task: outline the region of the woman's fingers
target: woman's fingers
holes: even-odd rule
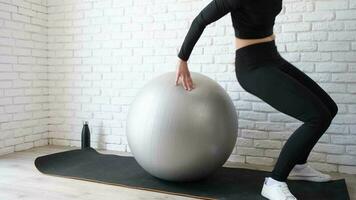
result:
[[[190,76],[190,74],[183,74],[177,73],[175,83],[177,86],[180,78],[183,80],[181,81],[183,86],[185,90],[192,90],[193,88],[193,84],[192,80]]]
[[[175,85],[178,85],[179,78],[180,76],[178,72],[176,75]]]
[[[190,90],[193,89],[193,83],[191,78],[190,77],[188,83],[189,81],[189,86]]]
[[[186,82],[187,90],[190,90],[190,83],[189,79],[190,79],[188,75],[186,78]]]
[[[181,76],[182,84],[185,90],[185,84],[184,80],[185,82],[184,75]]]
[[[190,90],[194,89],[193,88],[193,84],[192,81],[190,74],[188,74],[186,79],[187,81],[186,80],[187,84],[187,88]]]
[[[187,90],[186,77],[187,76],[183,75],[182,78],[183,87]]]

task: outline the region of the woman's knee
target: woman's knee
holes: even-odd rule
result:
[[[311,116],[307,122],[317,126],[326,130],[330,125],[335,115],[328,110],[324,109],[323,109],[316,112],[312,115]]]
[[[338,112],[338,107],[336,103],[334,101],[333,103],[333,107],[331,111],[330,110],[332,117],[333,118],[334,118]]]

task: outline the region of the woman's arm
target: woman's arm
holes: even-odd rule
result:
[[[188,60],[194,46],[200,37],[206,26],[211,23],[219,19],[231,11],[236,5],[240,0],[214,0],[208,4],[194,19],[186,36],[179,52],[178,56],[181,60],[186,61]]]

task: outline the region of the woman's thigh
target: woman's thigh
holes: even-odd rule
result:
[[[259,98],[277,110],[304,122],[305,121],[311,120],[316,117],[317,118],[324,114],[331,115],[328,109],[318,97],[302,84],[285,72],[276,66],[270,64],[270,66],[266,66],[255,68],[251,70],[238,70],[237,75],[238,80],[242,88]]]
[[[336,104],[330,96],[312,79],[302,71],[300,70],[292,64],[287,61],[282,65],[278,65],[278,68],[287,74],[291,77],[292,77],[307,88],[309,90],[317,96],[318,96],[321,101],[326,105],[331,113],[331,114],[336,115],[338,108]]]

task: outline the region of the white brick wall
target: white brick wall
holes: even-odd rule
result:
[[[42,146],[48,144],[48,93],[47,68],[47,8],[45,0],[11,0],[1,0],[0,3],[0,155],[31,148],[35,146]]]
[[[89,120],[92,133],[92,146],[112,150],[129,151],[125,135],[125,122],[129,106],[138,90],[149,80],[159,74],[176,69],[178,51],[193,19],[210,0],[193,1],[165,0],[146,1],[140,0],[48,0],[37,4],[32,1],[26,4],[36,4],[28,10],[8,3],[0,8],[0,25],[9,28],[0,30],[0,51],[1,61],[7,63],[17,63],[3,66],[0,78],[2,83],[0,104],[10,105],[0,107],[1,116],[0,121],[10,121],[1,127],[10,127],[1,134],[11,138],[5,143],[12,148],[14,143],[23,144],[21,137],[13,137],[18,123],[14,123],[15,119],[33,122],[34,117],[41,118],[48,114],[48,135],[50,144],[80,146],[80,134],[83,120]],[[354,0],[283,0],[283,9],[277,17],[274,29],[277,45],[282,56],[302,70],[321,85],[333,98],[339,106],[339,111],[332,124],[316,145],[308,160],[311,164],[320,170],[356,173],[356,4]],[[230,14],[208,26],[195,46],[189,61],[189,70],[200,72],[214,79],[225,88],[234,102],[239,116],[239,136],[236,147],[229,160],[234,161],[270,165],[274,164],[282,146],[290,135],[302,123],[295,119],[277,111],[256,97],[246,92],[239,86],[234,73],[234,42]],[[17,29],[19,25],[24,27],[27,32],[10,32]],[[37,110],[31,115],[23,114],[23,110]],[[37,42],[47,41],[47,46]],[[42,71],[47,65],[48,73]],[[11,80],[1,80],[2,76]],[[0,142],[0,147],[4,146],[5,142]],[[26,144],[18,147],[25,148]]]

